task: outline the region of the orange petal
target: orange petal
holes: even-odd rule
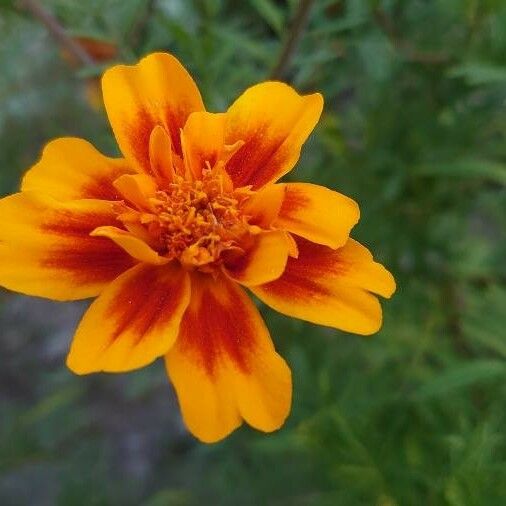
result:
[[[298,258],[299,252],[297,243],[294,237],[289,233],[286,234],[289,245],[289,256],[294,258]]]
[[[190,284],[188,274],[174,264],[158,267],[148,266],[140,264],[124,273],[108,286],[89,308],[78,327],[67,360],[68,367],[77,374],[85,374],[98,371],[117,372],[132,370],[147,365],[167,352],[176,339],[181,319],[190,299]]]
[[[141,239],[129,232],[112,226],[104,226],[96,228],[89,234],[93,237],[106,237],[110,239],[134,258],[142,262],[143,262],[155,265],[163,265],[169,262],[169,259],[160,255]]]
[[[274,226],[287,230],[314,242],[334,248],[338,248],[346,243],[351,229],[358,221],[360,216],[359,208],[356,202],[346,196],[322,186],[306,183],[288,183],[274,186],[281,186],[285,188],[285,192],[283,202]]]
[[[291,375],[287,364],[275,351],[267,329],[255,306],[239,287],[224,277],[215,280],[210,276],[194,274],[192,280],[192,295],[190,304],[181,324],[179,337],[166,356],[166,362],[168,373],[175,387],[186,425],[196,437],[205,442],[214,442],[223,438],[240,425],[242,418],[253,427],[267,432],[275,430],[281,426],[289,413],[291,401]]]
[[[156,126],[153,130],[150,137],[149,154],[152,174],[160,181],[173,182],[175,173],[173,162],[172,151],[172,144],[169,135],[162,126]]]
[[[114,134],[123,153],[140,171],[151,173],[149,151],[150,137],[155,126],[160,125],[169,133],[173,148],[177,154],[181,155],[180,133],[190,113],[205,109],[197,87],[189,74],[174,56],[164,53],[153,53],[140,61],[137,65],[129,66],[121,65],[113,67],[106,71],[102,80],[102,86],[105,106]]]
[[[121,198],[112,183],[121,175],[133,172],[125,160],[109,158],[98,152],[91,144],[84,140],[76,138],[59,138],[47,144],[43,151],[41,159],[24,175],[21,190],[39,192],[63,201],[79,199],[91,199],[114,200]]]
[[[270,282],[280,277],[285,269],[290,248],[290,243],[285,232],[281,231],[269,231],[258,234],[255,238],[255,243],[247,253],[233,262],[226,263],[225,272],[234,280],[246,286],[255,286]]]
[[[293,317],[359,334],[367,335],[378,331],[382,322],[382,313],[380,304],[374,294],[389,298],[395,290],[395,282],[391,274],[381,265],[373,261],[372,254],[363,246],[351,238],[343,247],[336,250],[298,238],[297,242],[299,249],[299,259],[289,258],[284,274],[278,280],[251,289],[264,302],[278,311]]]
[[[266,82],[254,86],[245,91],[232,105],[227,112],[227,118],[225,134],[225,144],[233,144],[241,139],[245,144],[233,155],[227,165],[227,169],[236,187],[250,185],[257,189],[270,182],[274,182],[292,169],[299,159],[301,147],[317,123],[322,111],[323,101],[321,94],[301,96],[288,85],[277,82]]]
[[[98,200],[78,200],[62,203],[50,198],[22,192],[0,200],[0,214],[2,218],[2,226],[0,230],[0,285],[12,290],[27,294],[61,300],[73,300],[95,296],[110,282],[136,262],[122,249],[108,239],[100,237],[90,237],[90,232],[100,226],[117,224],[111,203]]]
[[[154,196],[158,187],[154,179],[150,176],[146,174],[137,174],[133,175],[123,175],[114,182],[114,187],[119,191],[120,195],[140,209],[145,209],[150,206],[148,204],[148,199]]]
[[[224,136],[225,114],[221,113],[212,113],[203,111],[192,113],[189,117],[182,131],[182,138],[185,160],[189,165],[190,171],[195,178],[200,178],[204,168],[213,168],[219,159],[224,149]]]
[[[250,223],[265,228],[269,228],[272,224],[279,214],[284,199],[285,189],[285,185],[272,184],[264,187],[252,195],[243,207],[243,212],[251,217]]]

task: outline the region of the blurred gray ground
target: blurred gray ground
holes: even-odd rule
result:
[[[29,432],[39,432],[43,439],[32,455],[24,456],[19,462],[9,462],[10,469],[0,476],[0,502],[2,506],[26,505],[49,506],[55,504],[61,493],[61,482],[66,476],[64,463],[44,459],[44,451],[48,450],[57,455],[72,453],[71,447],[82,438],[100,437],[98,456],[106,461],[110,478],[141,486],[134,493],[139,495],[160,459],[160,453],[166,446],[181,444],[188,437],[182,424],[174,394],[165,376],[163,362],[159,361],[148,370],[128,375],[99,375],[80,377],[65,370],[65,357],[76,325],[88,303],[58,303],[42,299],[2,293],[0,301],[0,326],[3,336],[0,340],[0,355],[2,362],[0,369],[0,405],[7,406],[15,401],[16,407],[13,419],[2,408],[0,415],[2,430],[12,431],[13,437],[1,438],[0,455],[5,456],[16,452],[17,434],[23,439],[29,437]],[[80,399],[79,407],[66,405]],[[59,413],[51,417],[53,408]],[[91,464],[101,466],[100,460]],[[46,426],[40,433],[40,424]],[[0,469],[6,464],[0,461]]]

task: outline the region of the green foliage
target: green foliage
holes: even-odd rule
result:
[[[161,364],[127,376],[74,377],[64,370],[65,345],[51,358],[46,354],[52,343],[71,338],[72,326],[38,328],[31,300],[23,299],[22,317],[8,317],[15,297],[3,295],[0,388],[0,503],[82,505],[136,504],[159,505],[413,505],[484,506],[505,504],[506,498],[506,317],[506,109],[506,4],[500,0],[353,0],[317,0],[284,77],[301,91],[322,91],[326,104],[322,121],[306,146],[297,169],[287,178],[324,184],[358,200],[363,215],[354,232],[397,277],[398,293],[385,305],[384,328],[376,337],[365,339],[295,321],[262,308],[277,346],[293,368],[294,408],[285,428],[268,436],[244,428],[218,445],[204,446],[185,434]],[[118,61],[132,61],[153,50],[171,50],[194,74],[210,110],[223,110],[246,87],[269,77],[288,35],[298,1],[252,0],[237,3],[230,0],[91,0],[52,0],[45,3],[71,33],[98,37],[119,44]],[[82,89],[87,78],[100,73],[101,67],[71,69],[43,28],[13,2],[0,1],[0,190],[5,194],[17,189],[22,172],[34,162],[46,140],[58,136],[81,135],[111,154],[116,148],[104,115],[88,106]]]

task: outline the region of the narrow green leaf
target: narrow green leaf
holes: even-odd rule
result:
[[[456,161],[431,163],[416,167],[415,170],[418,174],[436,176],[458,178],[472,178],[479,177],[501,184],[506,184],[506,164],[501,163],[489,160],[477,159],[462,159]]]
[[[472,386],[472,385],[493,380],[506,376],[506,362],[494,360],[475,360],[475,361],[454,367],[445,371],[434,379],[422,385],[414,395],[416,400],[424,400],[430,398],[436,398],[450,393],[456,390]]]
[[[284,14],[282,10],[271,0],[249,0],[250,5],[256,10],[265,21],[275,32],[279,34],[283,31],[284,19]]]
[[[486,63],[477,62],[475,63],[468,63],[451,68],[448,73],[448,76],[454,78],[463,78],[469,85],[474,86],[500,84],[506,83],[506,66],[502,66]]]

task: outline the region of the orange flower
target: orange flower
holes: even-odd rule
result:
[[[23,293],[60,300],[73,300],[97,296],[78,326],[66,364],[77,374],[126,371],[142,367],[164,355],[169,377],[174,384],[185,422],[192,433],[206,443],[221,440],[244,421],[263,432],[278,429],[289,414],[291,399],[291,373],[285,361],[277,354],[261,316],[240,285],[245,286],[268,305],[290,316],[360,334],[372,334],[381,327],[381,308],[375,294],[390,298],[396,287],[390,272],[375,262],[366,248],[348,237],[359,218],[358,204],[345,196],[314,184],[276,182],[296,165],[302,145],[321,116],[323,101],[319,94],[301,96],[284,83],[267,82],[251,87],[224,113],[206,113],[199,91],[189,74],[173,56],[157,52],[134,66],[115,66],[105,73],[102,83],[105,107],[124,158],[106,158],[83,139],[63,138],[49,142],[37,164],[24,176],[21,192],[0,200],[3,223],[0,233],[0,285]]]

